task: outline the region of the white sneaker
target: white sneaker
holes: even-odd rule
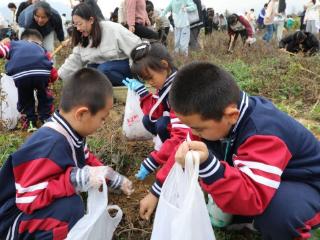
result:
[[[154,144],[154,148],[157,152],[158,151],[161,149],[163,143],[160,138],[158,134],[156,137],[153,137],[153,141],[155,145]]]

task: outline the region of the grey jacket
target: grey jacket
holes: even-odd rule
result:
[[[79,45],[74,48],[72,53],[66,60],[63,64],[58,71],[59,77],[63,80],[67,79],[71,75],[75,72],[88,64],[100,64],[108,61],[117,60],[121,60],[128,59],[130,56],[131,50],[137,45],[141,43],[141,40],[134,34],[120,24],[109,21],[101,21],[100,25],[102,32],[102,37],[100,45],[96,48],[91,48],[91,39],[87,47],[83,47]]]

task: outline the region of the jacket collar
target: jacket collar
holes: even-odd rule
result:
[[[82,146],[84,142],[84,138],[79,135],[70,125],[61,115],[59,112],[60,111],[56,111],[51,118],[52,121],[57,123],[59,124],[67,131],[71,138],[74,145],[74,146],[78,148]]]
[[[171,86],[172,82],[174,79],[176,75],[177,71],[175,69],[169,76],[164,83],[163,87],[159,90],[159,95],[163,95],[162,94],[167,88]]]

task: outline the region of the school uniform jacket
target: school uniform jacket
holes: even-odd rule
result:
[[[52,83],[57,79],[57,70],[53,66],[51,58],[46,50],[40,45],[34,42],[30,42],[25,40],[21,40],[19,41],[13,41],[6,45],[0,43],[0,58],[5,58],[9,60],[5,65],[6,71],[9,76],[12,76],[13,80],[18,80],[24,78],[30,77],[47,76]]]
[[[227,213],[251,216],[261,214],[267,207],[282,181],[297,181],[307,183],[320,191],[320,143],[313,134],[295,120],[279,110],[269,101],[261,97],[249,97],[242,92],[242,99],[238,105],[240,116],[238,121],[226,139],[218,141],[205,141],[210,152],[208,160],[201,164],[199,173],[203,189],[212,195],[217,205]],[[174,155],[173,153],[167,164],[157,173],[158,195],[161,190],[161,186],[174,162]],[[195,136],[191,136],[191,140],[200,140]],[[225,151],[229,142],[229,150]]]
[[[21,212],[30,214],[51,204],[56,199],[69,196],[76,194],[75,189],[70,180],[70,170],[78,164],[79,169],[86,165],[95,166],[103,165],[88,149],[84,138],[80,137],[63,118],[58,112],[55,112],[51,120],[61,125],[67,132],[70,136],[75,150],[77,160],[77,164],[73,160],[71,147],[64,135],[48,127],[43,127],[39,129],[22,145],[20,149],[11,155],[2,167],[0,171],[0,185],[1,189],[0,200],[0,237],[4,234],[11,225],[15,217]]]
[[[170,138],[165,141],[162,145],[160,150],[151,152],[149,156],[142,163],[149,172],[153,172],[159,165],[163,165],[168,159],[171,153],[178,144],[185,139],[189,129],[186,125],[182,124],[171,109],[168,102],[168,97],[169,93],[168,92],[158,107],[156,108],[151,117],[152,120],[156,120],[163,116],[170,116],[170,122],[167,127],[170,134]],[[174,71],[166,80],[162,89],[161,89],[155,94],[150,93],[145,86],[138,89],[137,92],[140,96],[140,105],[142,110],[144,114],[148,116],[152,108],[156,103],[160,97],[164,94],[167,89],[170,88],[176,74]]]

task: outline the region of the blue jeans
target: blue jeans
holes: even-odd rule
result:
[[[95,68],[105,74],[108,78],[114,87],[115,86],[123,86],[122,80],[126,78],[126,77],[130,78],[132,77],[129,64],[129,59],[124,59],[126,60],[118,60],[108,61],[104,63],[100,64],[88,64],[88,67]]]
[[[269,24],[271,25],[266,25],[266,32],[263,37],[263,40],[267,41],[265,42],[270,42],[270,40],[271,40],[273,36],[274,28],[273,24]]]

